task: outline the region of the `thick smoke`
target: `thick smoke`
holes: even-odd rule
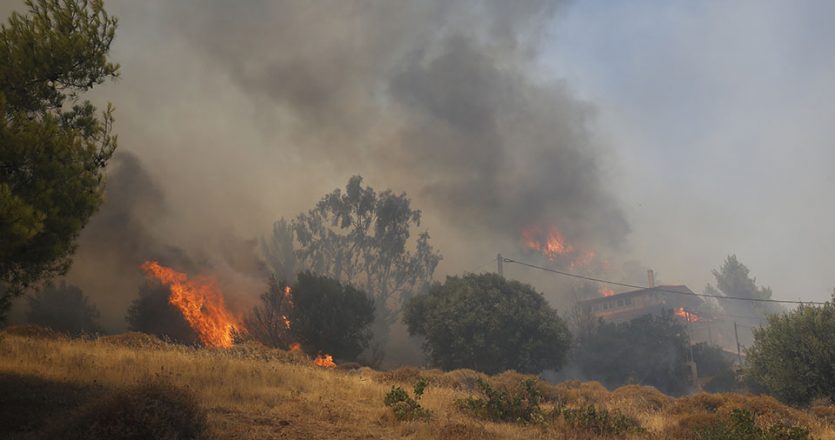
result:
[[[571,240],[596,246],[621,246],[628,228],[616,201],[609,195],[599,161],[599,147],[592,143],[586,126],[591,109],[573,97],[564,85],[537,79],[537,48],[563,2],[542,0],[515,2],[489,1],[437,2],[250,2],[243,6],[219,1],[198,9],[184,6],[170,18],[186,25],[181,30],[189,43],[227,73],[259,110],[259,126],[264,130],[285,130],[292,133],[291,144],[278,146],[310,159],[304,166],[347,161],[389,186],[406,190],[447,223],[500,237],[517,237],[521,228],[532,223],[558,226]],[[188,12],[190,21],[179,15]]]
[[[605,150],[590,134],[591,106],[575,98],[568,85],[549,79],[540,64],[542,42],[566,5],[556,0],[375,2],[365,1],[162,1],[133,2],[111,0],[107,7],[121,20],[112,56],[123,65],[121,80],[95,90],[93,98],[115,102],[121,157],[111,171],[106,204],[84,233],[70,278],[93,296],[114,329],[124,325],[122,317],[143,278],[136,266],[146,259],[157,258],[189,273],[216,272],[227,295],[254,298],[264,290],[265,277],[256,257],[253,239],[267,233],[273,221],[309,209],[322,195],[344,185],[350,175],[361,174],[373,188],[407,192],[424,212],[424,223],[445,258],[437,275],[489,268],[486,264],[496,252],[521,251],[520,230],[527,225],[556,226],[576,247],[606,251],[623,247],[628,228],[620,207],[610,193]]]

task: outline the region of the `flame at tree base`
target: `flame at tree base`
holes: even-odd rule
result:
[[[184,318],[197,335],[203,345],[209,347],[230,348],[234,342],[234,335],[239,331],[237,322],[225,306],[224,300],[213,279],[204,277],[190,280],[187,275],[164,266],[155,261],[146,261],[141,267],[146,273],[148,277],[169,288],[170,294],[168,301],[179,310]]]

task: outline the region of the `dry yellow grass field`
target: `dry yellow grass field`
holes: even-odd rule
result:
[[[132,334],[88,340],[70,340],[51,335],[0,332],[0,393],[4,394],[2,422],[26,416],[27,402],[19,402],[17,394],[41,390],[51,396],[40,398],[35,416],[45,420],[29,421],[28,431],[35,432],[69,406],[151,379],[173,383],[194,393],[207,413],[211,437],[243,439],[299,438],[304,439],[457,439],[552,438],[583,439],[608,438],[557,420],[529,426],[479,420],[461,412],[454,401],[471,395],[472,386],[481,374],[466,370],[446,372],[408,368],[382,373],[365,368],[347,371],[316,367],[304,356],[247,344],[228,350],[194,349],[166,344],[145,335]],[[787,407],[768,397],[704,394],[674,399],[647,387],[627,386],[610,392],[596,382],[568,382],[556,385],[540,384],[546,399],[577,407],[590,404],[635,418],[646,431],[629,435],[633,438],[687,438],[690,426],[740,407],[749,409],[763,421],[780,420],[809,427],[815,439],[835,438],[830,408],[822,407],[804,411]],[[396,384],[409,390],[417,377],[426,377],[430,383],[420,403],[434,413],[430,421],[397,421],[391,410],[383,405],[384,395]],[[488,379],[495,386],[518,384],[525,376],[509,372]],[[68,397],[65,402],[59,394],[65,392],[77,397],[77,402]]]

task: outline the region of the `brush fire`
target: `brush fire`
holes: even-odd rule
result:
[[[234,341],[234,335],[238,332],[240,325],[226,307],[222,294],[217,287],[214,279],[207,277],[191,279],[185,274],[161,265],[155,261],[148,261],[141,266],[147,276],[168,287],[170,292],[169,302],[179,310],[185,319],[198,336],[202,344],[208,347],[230,348]]]
[[[239,320],[235,318],[225,305],[224,298],[213,277],[202,276],[190,279],[186,274],[162,265],[155,261],[146,261],[141,267],[148,277],[167,287],[170,293],[168,300],[170,304],[176,307],[189,325],[193,329],[204,346],[216,348],[231,348],[234,344],[236,335],[244,334],[245,330]],[[335,367],[332,356],[324,353],[313,360],[314,365],[329,368]],[[289,305],[293,306],[292,290],[288,285],[284,290],[284,296]],[[290,329],[292,324],[288,316],[284,315],[281,318],[286,329]],[[294,342],[289,345],[289,351],[301,351],[301,344]]]
[[[557,227],[553,226],[545,228],[535,225],[524,227],[521,232],[522,240],[527,248],[536,251],[549,260],[554,261],[559,261],[567,265],[573,269],[585,268],[592,265],[597,255],[593,250],[582,250],[569,243],[562,232]]]

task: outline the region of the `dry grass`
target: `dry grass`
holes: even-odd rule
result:
[[[209,427],[215,438],[269,439],[274,438],[382,439],[395,438],[428,439],[480,439],[539,438],[595,439],[593,434],[571,427],[558,420],[531,426],[475,420],[457,409],[455,401],[469,396],[477,377],[487,379],[494,387],[513,386],[527,376],[510,371],[490,378],[468,369],[449,372],[404,368],[382,373],[365,368],[344,371],[318,368],[301,355],[249,344],[230,350],[195,349],[148,340],[142,335],[101,338],[97,340],[70,340],[4,333],[0,339],[0,405],[7,414],[32,410],[39,418],[19,418],[16,428],[0,431],[0,437],[15,437],[11,433],[36,432],[52,419],[77,406],[151,380],[172,383],[194,395],[207,415]],[[669,438],[670,433],[681,432],[696,419],[724,413],[735,407],[746,407],[766,419],[792,420],[810,427],[816,439],[835,438],[830,409],[820,407],[808,412],[787,407],[769,398],[728,394],[695,396],[673,399],[649,387],[629,386],[610,392],[596,382],[568,382],[556,385],[539,384],[545,398],[574,408],[589,404],[635,418],[648,431],[633,438]],[[418,377],[426,377],[430,383],[420,403],[434,414],[430,422],[398,422],[382,400],[393,384],[410,388]],[[54,404],[37,406],[38,400],[19,400],[20,392],[3,390],[3,386],[14,388],[29,384],[22,392],[25,396],[40,393],[67,395]]]

